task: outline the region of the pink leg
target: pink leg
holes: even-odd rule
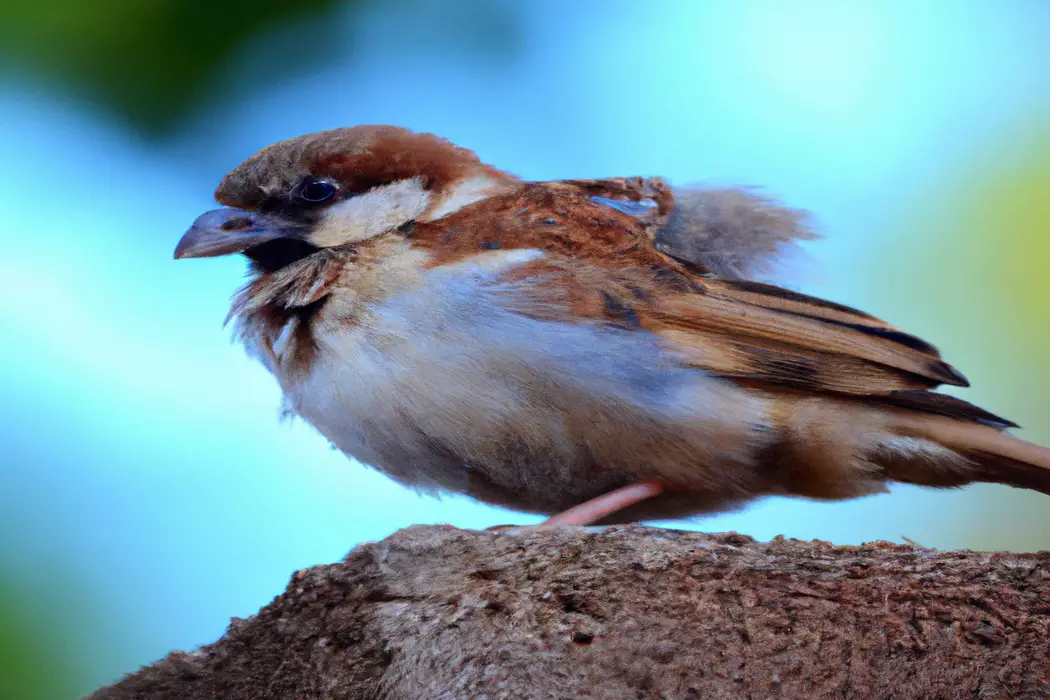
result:
[[[574,526],[587,526],[617,511],[661,494],[666,489],[659,481],[646,481],[619,488],[578,505],[551,517],[539,525],[540,529],[569,525]]]

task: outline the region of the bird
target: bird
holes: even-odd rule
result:
[[[677,186],[658,176],[529,181],[483,162],[475,152],[433,134],[387,125],[360,125],[305,134],[264,147],[224,176],[214,194],[221,207],[198,216],[176,245],[175,259],[241,254],[248,259],[248,282],[234,294],[227,322],[246,348],[280,383],[283,412],[307,421],[340,452],[421,493],[458,493],[495,506],[547,516],[542,527],[598,525],[683,518],[736,509],[772,495],[836,501],[885,492],[893,482],[944,488],[989,481],[1050,494],[1050,450],[1010,434],[1016,424],[936,388],[970,384],[930,343],[853,307],[800,293],[776,281],[777,264],[817,235],[812,215],[751,187]]]

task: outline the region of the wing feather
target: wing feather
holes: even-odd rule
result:
[[[628,178],[613,180],[581,180],[523,184],[522,190],[477,204],[475,209],[416,229],[415,244],[432,251],[432,264],[441,265],[463,260],[497,242],[504,249],[521,247],[543,250],[545,256],[503,274],[519,313],[570,322],[595,322],[659,336],[684,363],[730,380],[772,392],[847,395],[886,404],[1002,426],[1010,423],[958,399],[929,392],[941,384],[968,386],[966,378],[943,359],[936,347],[863,311],[761,282],[715,276],[704,266],[661,250],[656,238],[671,212],[673,197],[665,182],[656,178]]]

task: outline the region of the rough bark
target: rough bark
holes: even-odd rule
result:
[[[780,539],[766,544],[735,534],[713,535],[631,526],[592,532],[576,529],[498,533],[419,526],[355,549],[343,562],[296,572],[285,592],[249,620],[234,620],[222,640],[191,653],[176,653],[90,696],[98,700],[294,699],[627,698],[1050,698],[1050,552],[1031,554],[945,552],[879,543],[854,548]]]

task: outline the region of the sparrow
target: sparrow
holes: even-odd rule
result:
[[[250,261],[248,283],[235,294],[229,316],[237,337],[280,383],[285,411],[310,423],[341,452],[418,491],[459,493],[502,507],[552,516],[545,525],[581,525],[678,518],[731,509],[766,495],[845,500],[885,491],[890,481],[944,488],[989,481],[1050,493],[1050,450],[1009,435],[1014,424],[959,398],[933,391],[940,385],[969,386],[933,345],[862,311],[775,285],[767,277],[783,255],[815,235],[810,215],[748,188],[675,187],[659,176],[526,182],[445,139],[392,126],[364,125],[303,135],[265,148],[225,175],[214,195],[223,207],[201,214],[177,244],[175,259],[241,254]]]

